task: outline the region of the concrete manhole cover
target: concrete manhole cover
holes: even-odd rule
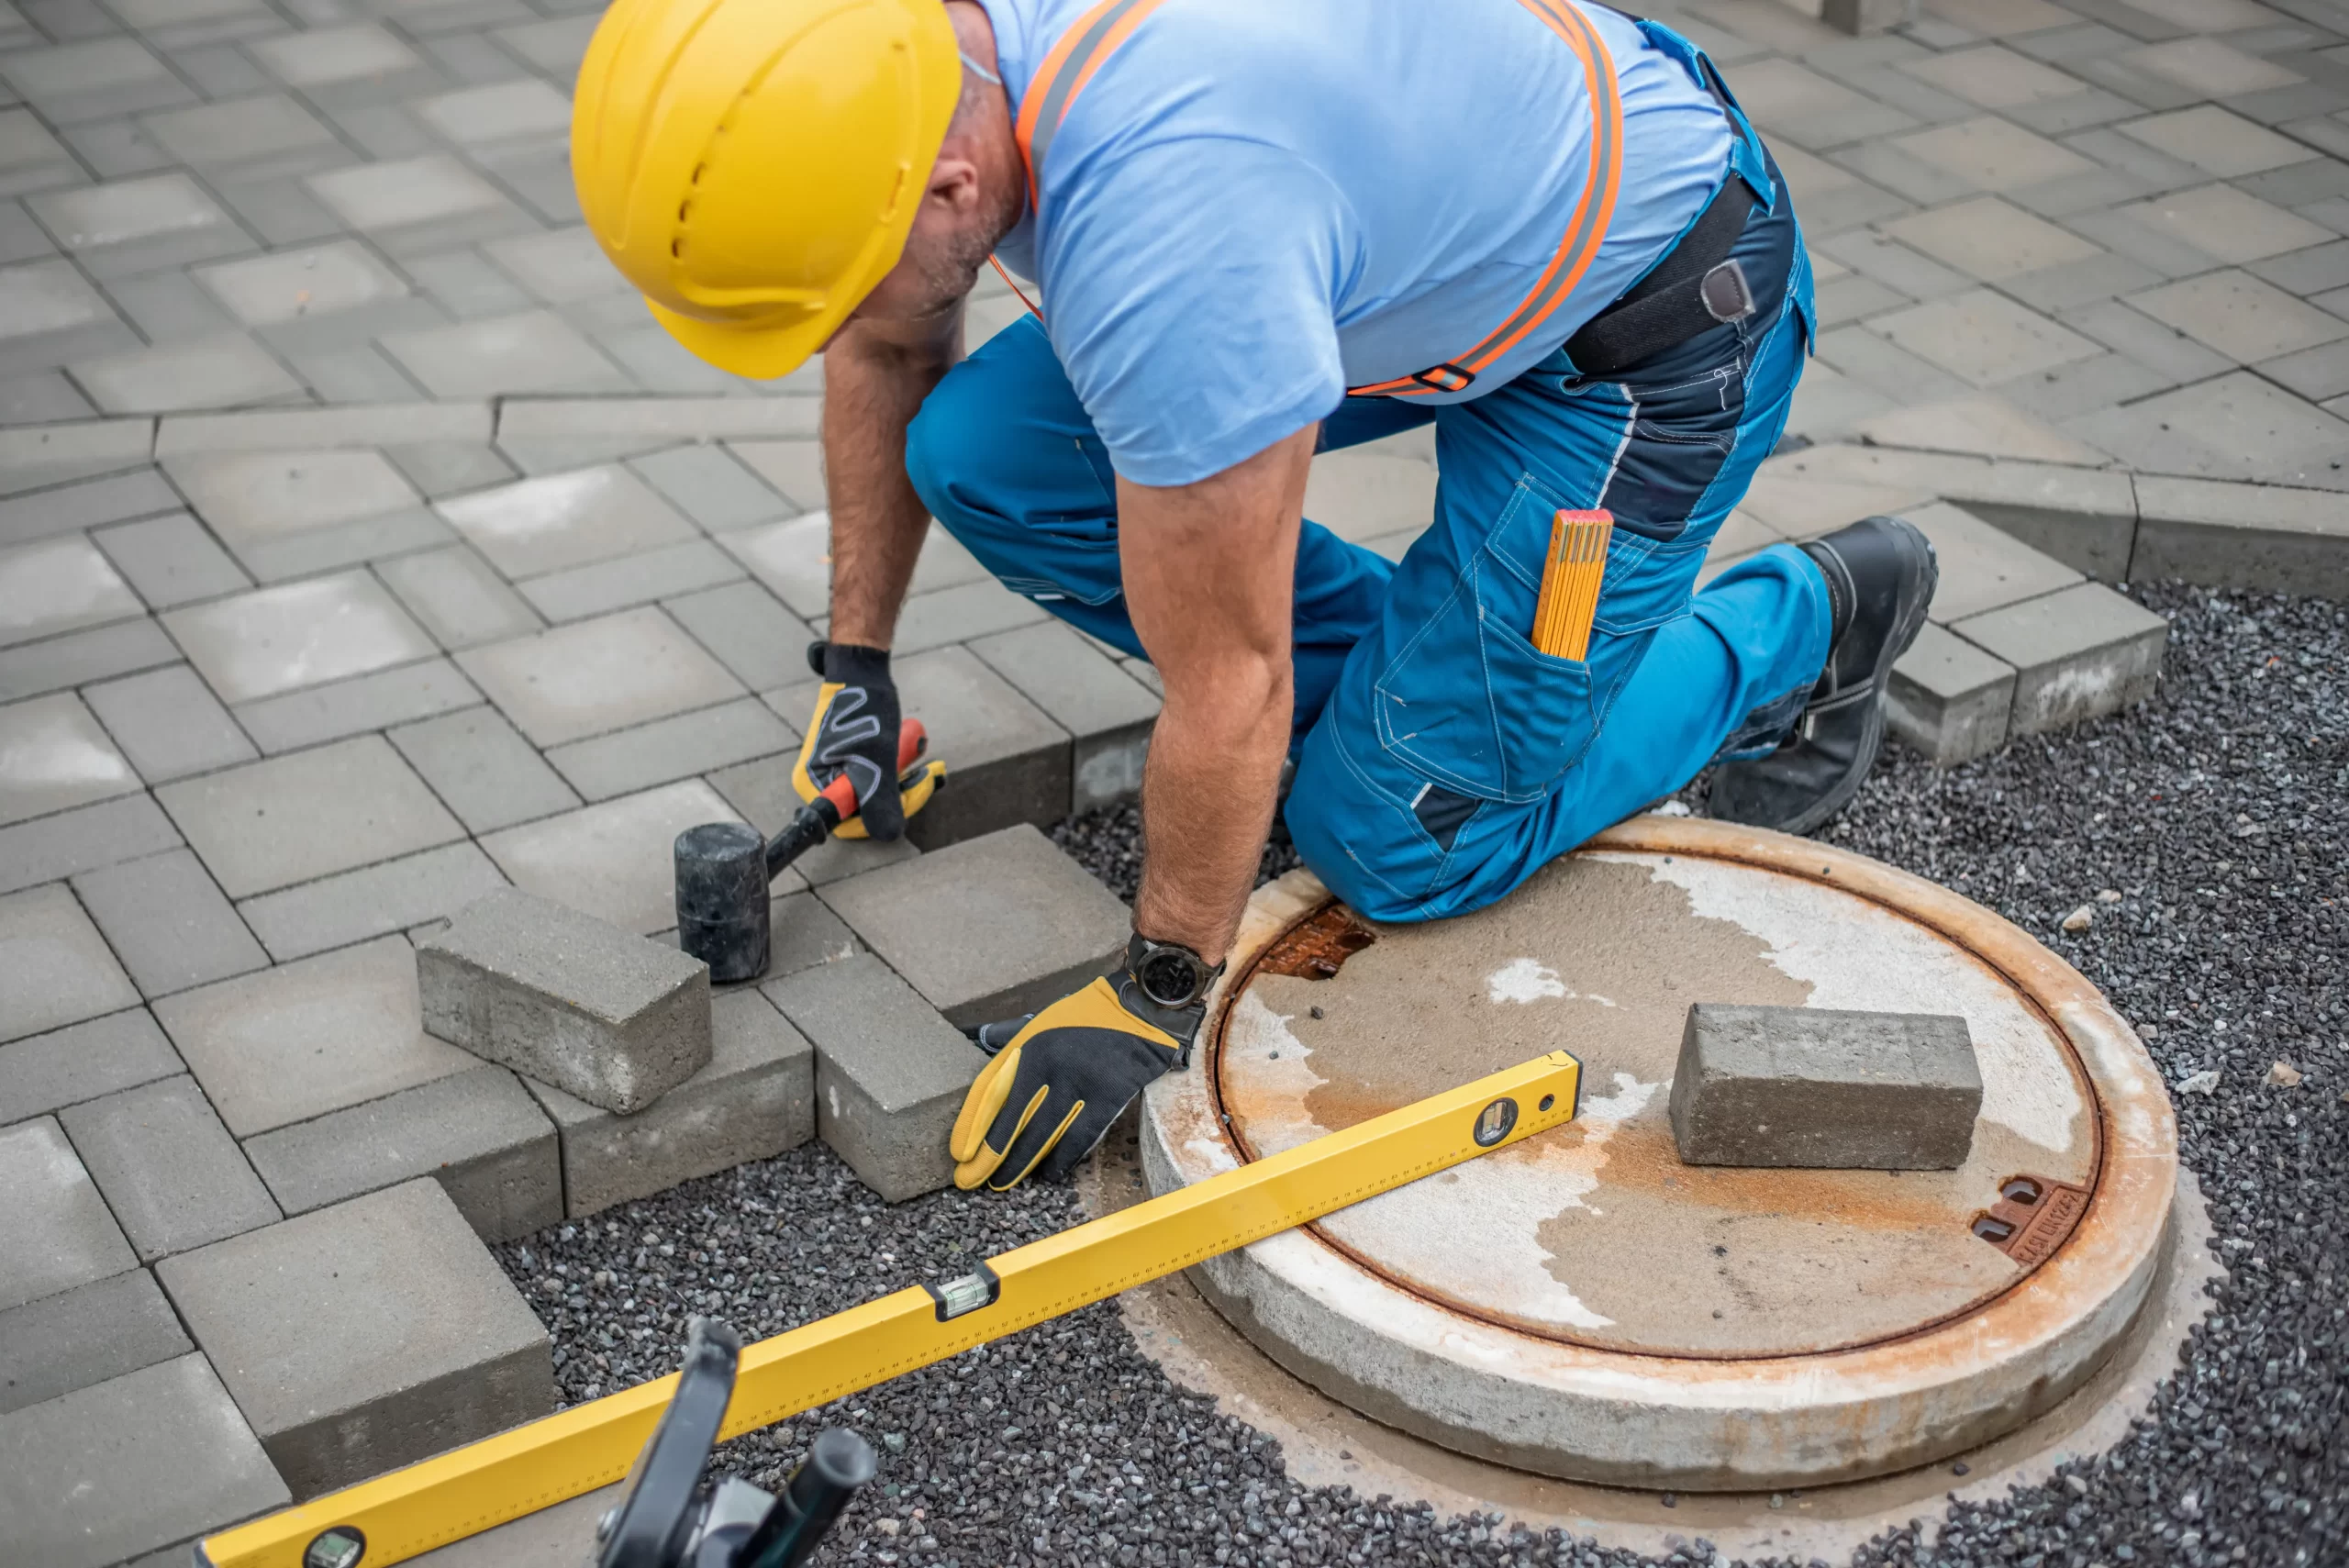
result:
[[[1540,874],[1497,908],[1431,926],[1363,928],[1302,873],[1259,892],[1195,1070],[1154,1087],[1144,1116],[1143,1164],[1159,1192],[1277,1151],[1549,1050],[1570,1050],[1585,1065],[1581,1116],[1573,1126],[1351,1209],[1197,1271],[1203,1288],[1261,1346],[1335,1396],[1423,1437],[1549,1474],[1691,1488],[1793,1484],[1880,1473],[1966,1448],[2044,1409],[2093,1369],[2143,1299],[2175,1181],[2175,1131],[2159,1079],[2128,1029],[2078,974],[2021,931],[1944,889],[1809,842],[1683,819],[1641,818]],[[1698,1001],[1951,1013],[1968,1019],[1986,1087],[1970,1161],[1953,1173],[1770,1171],[1683,1166],[1665,1113],[1687,1006]]]

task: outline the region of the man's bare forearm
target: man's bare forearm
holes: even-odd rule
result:
[[[906,430],[930,392],[961,355],[960,307],[949,317],[917,327],[851,323],[826,350],[821,436],[830,513],[831,592],[829,639],[836,642],[886,649],[923,541],[928,514],[908,479],[905,462]]]
[[[1305,478],[1315,436],[1310,427],[1231,470],[1195,485],[1159,490],[1119,482],[1120,544],[1126,594],[1137,631],[1160,672],[1167,696],[1153,734],[1144,784],[1145,862],[1136,912],[1136,929],[1155,940],[1179,941],[1215,963],[1225,954],[1253,883],[1292,728],[1291,626],[1295,559]]]

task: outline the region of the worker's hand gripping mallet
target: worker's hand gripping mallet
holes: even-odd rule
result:
[[[712,983],[729,984],[752,979],[765,969],[769,958],[770,927],[768,887],[773,877],[807,850],[821,842],[858,809],[853,782],[845,772],[835,778],[770,841],[744,823],[710,823],[687,828],[674,840],[675,897],[680,949],[709,964]],[[942,762],[922,760],[928,740],[920,720],[907,717],[900,725],[896,788],[910,789],[927,772],[941,788],[946,774]]]

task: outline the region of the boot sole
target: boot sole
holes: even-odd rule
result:
[[[1867,715],[1861,747],[1849,770],[1828,792],[1779,830],[1799,835],[1808,834],[1838,814],[1854,797],[1881,753],[1888,684],[1892,667],[1920,634],[1938,584],[1938,560],[1929,539],[1904,518],[1892,518],[1918,546],[1903,591],[1906,597],[1902,613],[1878,657],[1866,689]]]

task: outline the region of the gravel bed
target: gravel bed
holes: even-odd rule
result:
[[[2334,604],[2151,585],[2135,595],[2175,618],[2164,689],[2143,708],[1943,772],[1895,750],[1827,839],[1944,881],[2020,922],[2083,968],[2143,1030],[2177,1094],[2186,1161],[2202,1178],[2229,1277],[2191,1343],[2189,1365],[2119,1450],[1996,1503],[1959,1505],[1930,1550],[1907,1531],[1877,1540],[1854,1560],[1866,1568],[2237,1563],[2336,1568],[2349,1562],[2348,1255],[2341,1219],[2349,1193],[2349,615]],[[819,1561],[917,1564],[1116,1563],[1630,1564],[1639,1558],[1397,1501],[1290,1483],[1275,1445],[1165,1380],[1104,1303],[728,1446],[720,1465],[774,1487],[822,1424],[851,1424],[882,1449],[881,1484],[858,1502]],[[818,1145],[497,1250],[556,1338],[557,1376],[567,1398],[587,1398],[673,1369],[688,1315],[715,1311],[750,1336],[767,1335],[1079,1221],[1082,1211],[1064,1187],[883,1206]],[[1063,824],[1056,840],[1129,898],[1138,867],[1130,808]],[[2087,929],[2063,928],[2085,906]]]

